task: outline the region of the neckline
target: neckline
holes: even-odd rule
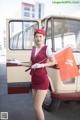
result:
[[[35,58],[37,56],[44,47],[45,45],[41,47],[39,51],[38,51],[36,55],[34,53]],[[38,47],[35,47],[35,51],[36,53],[36,48]]]

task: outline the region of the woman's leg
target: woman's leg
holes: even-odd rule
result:
[[[37,91],[38,90],[33,89],[32,88],[32,93],[34,99]]]
[[[44,115],[42,108],[42,105],[44,100],[47,93],[47,90],[37,90],[36,95],[35,93],[34,103],[34,107],[36,114],[36,120],[45,120]]]

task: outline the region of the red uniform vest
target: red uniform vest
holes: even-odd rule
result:
[[[39,68],[37,69],[31,69],[30,73],[32,76],[32,88],[35,89],[47,89],[49,85],[49,82],[47,74],[46,68]],[[36,63],[46,63],[47,59],[46,52],[47,46],[44,46],[37,54],[35,57],[35,52],[36,48],[34,47],[32,48],[32,52],[31,57],[32,65]]]

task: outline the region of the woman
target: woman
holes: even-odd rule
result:
[[[49,82],[51,83],[47,74],[46,67],[52,66],[52,65],[56,64],[56,62],[53,56],[52,57],[52,53],[51,50],[47,47],[49,46],[44,45],[45,37],[45,31],[42,29],[36,29],[34,33],[34,39],[35,45],[32,49],[31,60],[31,64],[32,64],[30,73],[32,77],[32,92],[34,100],[34,107],[36,115],[36,120],[45,120],[44,114],[42,109],[42,105],[44,100],[47,93],[48,88],[49,86]],[[47,62],[47,59],[49,59],[49,62]],[[53,90],[54,92],[54,87]]]

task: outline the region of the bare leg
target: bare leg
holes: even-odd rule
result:
[[[44,100],[47,93],[47,90],[37,90],[37,91],[34,98],[34,107],[36,114],[36,120],[45,120],[44,115],[42,108],[42,105]]]
[[[32,92],[33,98],[35,98],[37,90],[33,89],[32,88]]]

